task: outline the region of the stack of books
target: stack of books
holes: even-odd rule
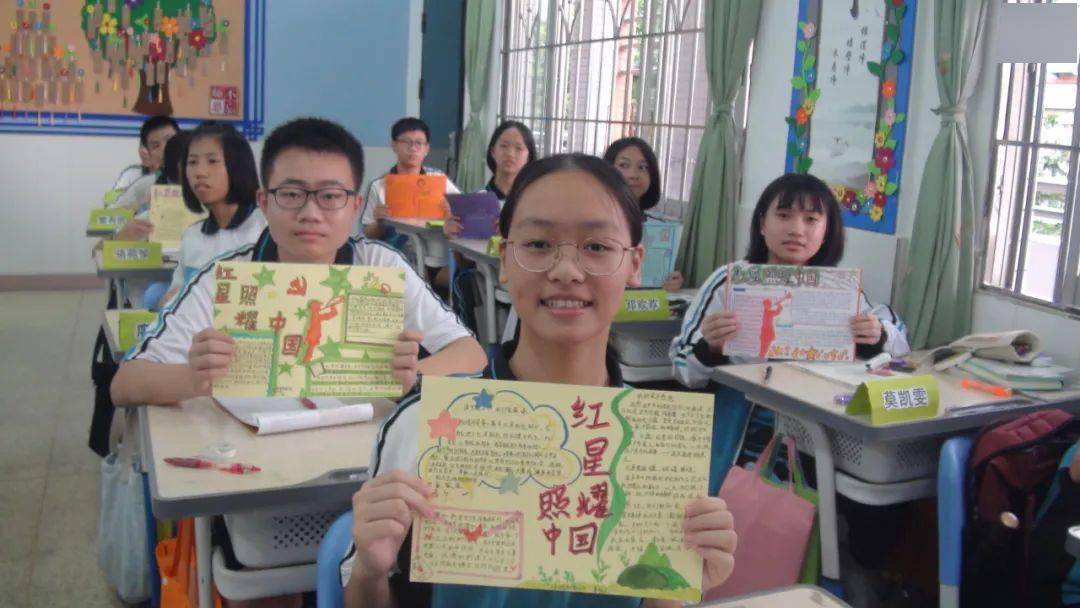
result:
[[[963,374],[988,383],[1017,390],[1060,390],[1064,387],[1065,375],[1072,371],[1068,368],[1056,365],[1040,365],[1038,359],[1034,364],[1010,363],[973,356],[958,364],[955,369]]]

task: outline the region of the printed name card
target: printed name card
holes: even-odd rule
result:
[[[624,291],[620,307],[616,314],[615,321],[639,321],[666,320],[670,316],[667,292],[661,289],[643,290],[632,289]]]
[[[188,227],[206,217],[206,213],[193,213],[186,206],[183,199],[181,185],[154,185],[151,190],[148,220],[154,225],[154,230],[150,240],[162,243],[163,249],[172,250],[179,249],[183,233]]]
[[[854,361],[855,345],[850,323],[858,310],[858,300],[861,287],[861,270],[825,267],[736,264],[729,264],[724,293],[726,311],[734,311],[740,327],[735,336],[724,344],[723,354],[765,359],[782,359],[816,361]]]
[[[87,226],[87,231],[100,232],[113,232],[121,227],[133,218],[134,214],[134,210],[125,208],[107,208],[103,209],[91,209]]]
[[[234,359],[227,377],[214,381],[213,395],[226,397],[375,396],[399,397],[402,387],[391,375],[392,348],[404,325],[404,272],[398,268],[336,265],[280,264],[253,262],[219,262],[215,264],[214,325],[235,339]]]
[[[444,218],[446,214],[445,202],[446,175],[403,175],[391,174],[386,176],[386,199],[390,216],[397,218],[438,219]]]
[[[854,397],[845,412],[850,415],[869,415],[872,424],[888,424],[937,417],[939,407],[939,395],[937,381],[932,375],[918,375],[866,381],[857,388]]]
[[[121,310],[118,316],[118,333],[117,340],[119,349],[125,352],[137,344],[145,337],[146,333],[156,322],[158,318],[158,313],[145,310]]]
[[[703,394],[441,377],[424,378],[419,418],[418,475],[434,488],[436,517],[414,519],[410,579],[416,581],[554,590],[700,601],[703,559],[683,542],[684,507],[692,500],[706,495],[711,449],[712,397]]]
[[[161,244],[156,242],[142,241],[125,241],[105,240],[102,244],[102,270],[152,269],[160,268],[163,264]]]

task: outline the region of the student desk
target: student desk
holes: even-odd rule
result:
[[[381,421],[394,407],[389,399],[370,399],[375,406],[375,418],[372,422],[258,437],[207,396],[186,401],[176,406],[147,406],[139,408],[144,470],[149,474],[152,510],[157,518],[196,517],[195,533],[200,608],[211,607],[211,571],[210,516],[292,504],[304,505],[348,501],[368,476],[367,467]],[[256,465],[264,469],[260,473],[236,475],[213,470],[180,468],[165,464],[163,458],[173,456],[197,456],[222,443],[236,448],[236,455],[227,461]]]
[[[415,255],[414,266],[421,278],[426,280],[425,267],[425,253],[424,238],[444,238],[441,228],[427,227],[427,219],[397,218],[383,218],[385,223],[405,235],[411,241]]]
[[[86,232],[86,236],[89,237],[99,238],[108,237],[114,234],[117,228],[103,228],[93,229],[87,228]]]
[[[488,239],[467,239],[459,238],[446,240],[450,250],[475,263],[477,270],[483,278],[485,321],[487,335],[492,342],[497,344],[499,340],[499,333],[497,329],[496,302],[496,287],[499,281],[498,277],[500,261],[497,255],[490,255],[487,251]]]
[[[714,369],[711,379],[745,393],[750,402],[795,418],[805,426],[813,443],[818,490],[823,576],[835,580],[840,579],[836,511],[836,492],[841,493],[866,504],[881,506],[934,495],[937,481],[932,477],[888,484],[876,484],[863,481],[835,469],[834,454],[826,428],[844,433],[868,446],[944,436],[975,430],[1003,414],[1020,415],[1047,408],[1059,408],[1072,413],[1080,413],[1080,398],[1041,401],[1023,396],[1003,398],[961,388],[959,378],[937,373],[940,404],[938,418],[874,426],[866,418],[846,415],[843,407],[834,403],[835,394],[852,392],[851,387],[780,362],[721,366]],[[952,407],[1001,402],[1002,408],[983,408],[955,415],[948,414]],[[771,380],[763,382],[765,369],[770,364],[772,368]]]
[[[176,259],[170,259],[166,256],[162,265],[156,268],[140,269],[102,269],[100,252],[95,252],[94,257],[97,275],[99,277],[112,280],[118,279],[160,281],[171,281],[173,273],[177,265]]]
[[[125,352],[120,349],[118,341],[119,337],[119,321],[120,309],[108,309],[104,311],[104,316],[102,325],[109,348],[111,354],[114,361],[119,362],[123,357]]]
[[[700,604],[697,608],[850,608],[850,606],[825,590],[808,584],[789,587],[707,602]]]

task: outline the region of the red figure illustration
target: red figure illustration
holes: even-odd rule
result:
[[[322,336],[321,327],[323,322],[334,318],[338,315],[337,305],[345,301],[341,295],[329,301],[325,306],[318,300],[309,301],[308,308],[309,321],[304,340],[306,351],[302,362],[307,365],[313,357],[314,349],[318,346]]]
[[[781,314],[783,310],[783,303],[791,299],[793,295],[789,292],[774,302],[767,298],[762,299],[763,308],[763,312],[759,344],[759,358],[765,359],[770,346],[776,336],[774,326],[775,318]]]

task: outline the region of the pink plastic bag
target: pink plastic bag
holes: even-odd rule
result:
[[[733,515],[738,541],[734,556],[735,566],[731,577],[720,587],[705,591],[705,599],[724,598],[796,584],[815,516],[815,505],[794,493],[790,471],[795,467],[797,457],[791,437],[785,437],[784,442],[787,448],[789,468],[788,485],[779,487],[769,484],[762,477],[776,447],[775,435],[760,456],[752,472],[736,466],[730,470],[719,492]]]

